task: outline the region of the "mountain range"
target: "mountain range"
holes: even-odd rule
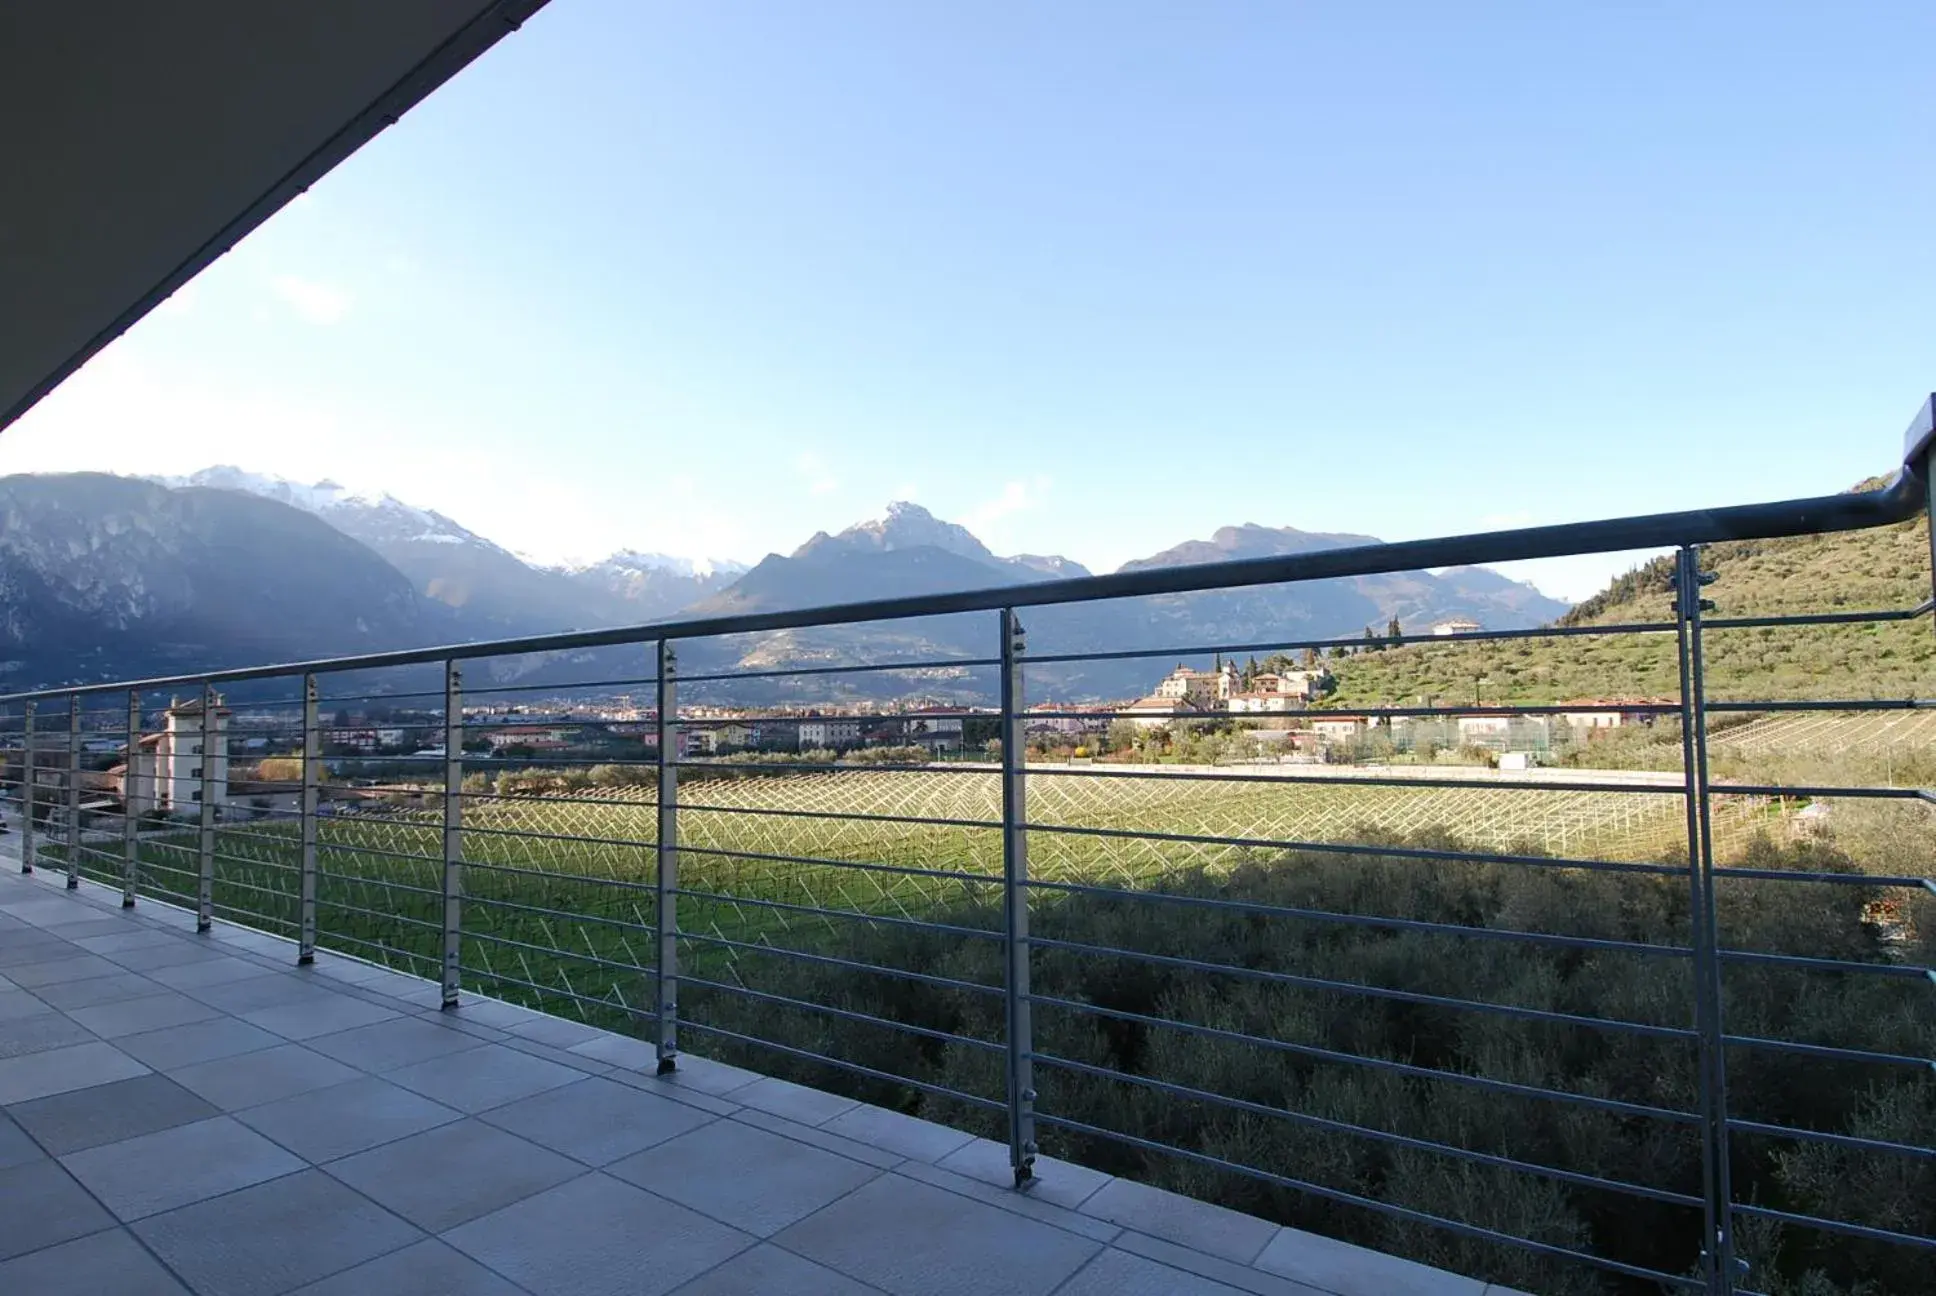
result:
[[[180,479],[145,480],[86,473],[0,477],[0,680],[7,689],[657,621],[676,617],[792,609],[875,598],[1028,583],[1090,574],[1079,562],[1053,555],[998,556],[970,532],[911,503],[892,503],[883,517],[812,537],[788,555],[770,554],[753,567],[625,550],[581,567],[548,566],[527,560],[442,514],[384,495],[358,495],[327,481],[308,486],[219,466]],[[1408,626],[1461,616],[1498,629],[1546,623],[1569,606],[1481,567],[1321,581],[1302,585],[1038,608],[1027,618],[1034,653],[1079,653],[1351,635],[1396,616]],[[991,657],[996,644],[992,618],[984,614],[779,632],[688,644],[682,656],[686,673]],[[832,691],[983,699],[990,688],[985,671],[943,664],[927,669],[844,677],[806,676],[735,686],[748,701],[821,700]],[[1302,552],[1370,542],[1370,537],[1248,525],[1225,528],[1125,565],[1123,571]],[[570,654],[532,654],[480,663],[490,681],[548,685],[640,674],[637,648]],[[1170,662],[1135,660],[1042,666],[1031,672],[1032,687],[1070,698],[1140,693]]]

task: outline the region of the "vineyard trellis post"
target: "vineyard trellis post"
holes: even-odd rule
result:
[[[1732,1296],[1739,1273],[1734,1250],[1732,1198],[1729,1158],[1718,926],[1715,909],[1711,801],[1706,744],[1706,705],[1702,653],[1701,614],[1714,606],[1700,592],[1715,577],[1701,572],[1699,547],[1685,545],[1677,551],[1674,608],[1677,630],[1690,896],[1690,933],[1697,1042],[1697,1083],[1702,1140],[1704,1228],[1701,1250],[1702,1275],[1712,1296]]]
[[[445,735],[442,850],[442,968],[441,1007],[452,1010],[458,1006],[461,984],[462,901],[463,889],[462,832],[462,744],[463,740],[462,683],[459,663],[454,659],[446,661],[444,712]]]
[[[676,651],[671,640],[658,641],[656,703],[658,758],[655,905],[656,946],[655,989],[658,1073],[666,1074],[676,1070],[678,1009],[677,895],[678,875],[677,799],[679,726],[677,722]]]
[[[131,908],[135,906],[138,886],[139,854],[139,816],[134,809],[142,717],[141,694],[139,690],[130,690],[127,699],[127,752],[124,768],[122,790],[123,865],[122,908]]]
[[[1000,612],[1000,741],[1002,809],[1007,1091],[1010,1160],[1016,1187],[1024,1186],[1033,1176],[1033,1164],[1037,1155],[1030,975],[1025,749],[1023,660],[1025,652],[1024,631],[1012,608]]]
[[[311,673],[304,676],[303,688],[299,817],[300,859],[299,892],[299,965],[313,964],[317,932],[319,770],[321,744],[319,695],[317,677]]]
[[[73,694],[69,702],[68,764],[66,786],[67,867],[66,889],[77,890],[79,885],[82,842],[81,825],[81,769],[83,712],[81,694]]]
[[[218,696],[212,682],[204,681],[198,743],[199,781],[196,798],[199,803],[197,919],[197,932],[209,932],[212,928],[214,905],[214,876],[216,836],[213,753]]]

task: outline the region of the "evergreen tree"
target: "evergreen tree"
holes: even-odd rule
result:
[[[1387,634],[1387,639],[1394,642],[1402,638],[1402,631],[1399,619],[1395,614],[1388,623]]]

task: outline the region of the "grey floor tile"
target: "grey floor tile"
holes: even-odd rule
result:
[[[218,1116],[218,1109],[161,1074],[150,1074],[37,1099],[11,1108],[14,1118],[42,1145],[58,1156]]]
[[[657,1063],[657,1048],[652,1042],[607,1032],[600,1032],[596,1038],[571,1047],[569,1051],[612,1065],[645,1072],[655,1072]]]
[[[1011,1186],[997,1186],[919,1161],[905,1160],[896,1167],[896,1173],[1027,1218],[1034,1219],[1105,1244],[1117,1242],[1125,1232],[1121,1227],[1036,1198],[1031,1193],[1015,1191]]]
[[[117,951],[107,957],[125,969],[144,972],[220,959],[225,956],[219,951],[189,938],[165,944]]]
[[[1253,1262],[1278,1233],[1279,1226],[1253,1216],[1125,1179],[1115,1179],[1082,1203],[1080,1210],[1086,1214],[1212,1255],[1246,1264]]]
[[[273,973],[268,975],[236,979],[205,985],[183,987],[184,993],[227,1012],[240,1014],[266,1007],[304,1002],[318,1002],[326,999],[334,993],[293,975]]]
[[[201,988],[276,975],[276,971],[242,958],[226,957],[201,961],[155,970],[150,974],[153,980],[177,989]]]
[[[290,1296],[510,1296],[525,1296],[522,1290],[439,1240],[427,1239],[300,1289]]]
[[[380,1079],[368,1076],[237,1113],[239,1120],[311,1162],[320,1163],[344,1157],[460,1119],[463,1114]]]
[[[0,1026],[0,1059],[16,1057],[96,1040],[95,1034],[82,1025],[66,1016],[51,1010],[34,1015],[19,1017]]]
[[[0,947],[0,971],[10,972],[15,967],[82,956],[86,953],[65,940],[43,932],[33,932],[23,935],[12,936]]]
[[[538,1011],[473,993],[465,993],[455,1014],[467,1020],[501,1029],[530,1024],[542,1019],[544,1015]]]
[[[1123,1251],[1107,1248],[1057,1291],[1056,1296],[1245,1296],[1243,1290]]]
[[[302,1040],[369,1025],[401,1016],[399,1012],[341,994],[332,993],[326,998],[258,1008],[239,1014],[245,1021],[293,1040]]]
[[[480,1119],[590,1165],[603,1166],[702,1126],[715,1118],[683,1104],[596,1077],[544,1092],[483,1113]]]
[[[819,1125],[857,1107],[857,1101],[768,1076],[734,1091],[732,1097],[735,1102],[807,1125]]]
[[[31,990],[43,986],[109,975],[126,970],[102,957],[84,953],[68,945],[62,957],[55,957],[48,961],[25,962],[5,967],[5,974],[16,986]]]
[[[75,944],[88,952],[106,955],[114,952],[160,945],[178,941],[182,938],[172,933],[144,927],[135,927],[130,931],[131,924],[114,920],[101,920],[113,925],[113,932],[86,936],[74,940]]]
[[[733,1120],[799,1142],[807,1144],[880,1169],[896,1168],[907,1160],[898,1154],[830,1132],[815,1126],[801,1124],[754,1108],[740,1108],[729,1117]]]
[[[157,995],[74,1009],[68,1014],[76,1021],[103,1038],[112,1038],[208,1020],[220,1015],[220,1010],[172,991],[164,991]]]
[[[480,1047],[483,1041],[463,1031],[418,1017],[400,1017],[317,1037],[307,1041],[308,1047],[360,1069],[372,1072],[383,1072],[432,1058]]]
[[[1257,1267],[1344,1296],[1484,1296],[1486,1283],[1320,1235],[1283,1227],[1255,1260]]]
[[[722,1120],[613,1164],[607,1172],[749,1233],[766,1238],[843,1196],[883,1172],[875,1168],[730,1120]]]
[[[1034,1167],[1035,1180],[1027,1191],[1031,1198],[1055,1205],[1074,1208],[1112,1181],[1110,1176],[1090,1168],[1051,1158],[1038,1157]],[[937,1162],[941,1168],[1006,1189],[1012,1188],[1014,1182],[1008,1146],[991,1140],[977,1138]]]
[[[1337,1296],[1321,1289],[1290,1280],[1249,1265],[1243,1265],[1131,1230],[1123,1230],[1112,1244],[1112,1248],[1134,1254],[1161,1264],[1235,1287],[1258,1296]]]
[[[419,1231],[316,1170],[309,1170],[145,1220],[133,1227],[136,1234],[203,1296],[271,1296],[350,1268],[421,1239]]]
[[[41,1015],[52,1011],[52,1006],[35,994],[9,986],[0,990],[0,1023],[11,1022],[26,1017]]]
[[[136,1220],[305,1169],[304,1162],[228,1117],[217,1117],[66,1155],[60,1162],[123,1221]]]
[[[584,1079],[582,1072],[492,1043],[477,1049],[437,1057],[386,1073],[388,1079],[433,1099],[469,1112],[478,1112]]]
[[[189,1292],[125,1228],[108,1229],[0,1263],[0,1291],[46,1296],[186,1296]]]
[[[586,1171],[576,1162],[476,1120],[444,1125],[329,1164],[328,1172],[420,1227],[438,1233],[556,1185]]]
[[[0,1112],[0,1170],[42,1159],[47,1155],[40,1145],[20,1126],[6,1114]]]
[[[765,1078],[757,1073],[689,1054],[682,1054],[677,1058],[675,1071],[660,1078],[662,1083],[691,1089],[717,1097],[729,1097],[737,1104],[738,1093],[748,1085]]]
[[[93,937],[120,935],[147,930],[130,917],[118,914],[103,916],[90,912],[84,912],[72,920],[49,924],[36,930],[78,943]]]
[[[352,1080],[361,1074],[354,1069],[293,1043],[263,1050],[187,1066],[168,1073],[181,1084],[229,1112],[251,1107]]]
[[[598,1039],[606,1033],[598,1028],[560,1017],[545,1016],[534,1022],[521,1023],[508,1027],[509,1033],[520,1038],[562,1049],[570,1049],[574,1046]]]
[[[137,1060],[159,1070],[170,1070],[285,1044],[283,1038],[234,1018],[221,1016],[209,1020],[119,1037],[115,1044]]]
[[[723,1262],[752,1243],[751,1237],[596,1171],[465,1225],[445,1235],[448,1242],[539,1296],[659,1296]]]
[[[775,1240],[784,1247],[899,1296],[1026,1296],[1051,1292],[1101,1249],[1098,1243],[889,1172],[782,1233]]]
[[[118,971],[109,975],[46,986],[36,990],[37,996],[53,1007],[66,1011],[123,1000],[146,997],[165,992],[166,987],[142,975],[132,972]]]
[[[10,1258],[109,1227],[116,1221],[56,1160],[38,1160],[0,1171],[0,1259]]]
[[[746,1296],[750,1293],[783,1293],[787,1296],[877,1296],[879,1291],[818,1264],[766,1243],[744,1252],[676,1290],[675,1296]]]
[[[974,1136],[950,1127],[867,1104],[862,1104],[826,1122],[821,1128],[908,1158],[928,1162],[936,1162],[965,1146]]]
[[[112,1082],[147,1073],[148,1068],[107,1042],[78,1044],[0,1061],[0,1105],[10,1105],[45,1096]]]

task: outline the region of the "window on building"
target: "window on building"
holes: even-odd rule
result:
[[[188,745],[187,749],[187,754],[192,755],[197,755],[201,754],[201,747],[199,743],[193,743]]]
[[[193,767],[189,772],[188,777],[198,779],[202,777],[203,771],[201,766]]]
[[[200,790],[198,789],[192,792],[189,799],[194,802],[199,802],[202,798]]]

